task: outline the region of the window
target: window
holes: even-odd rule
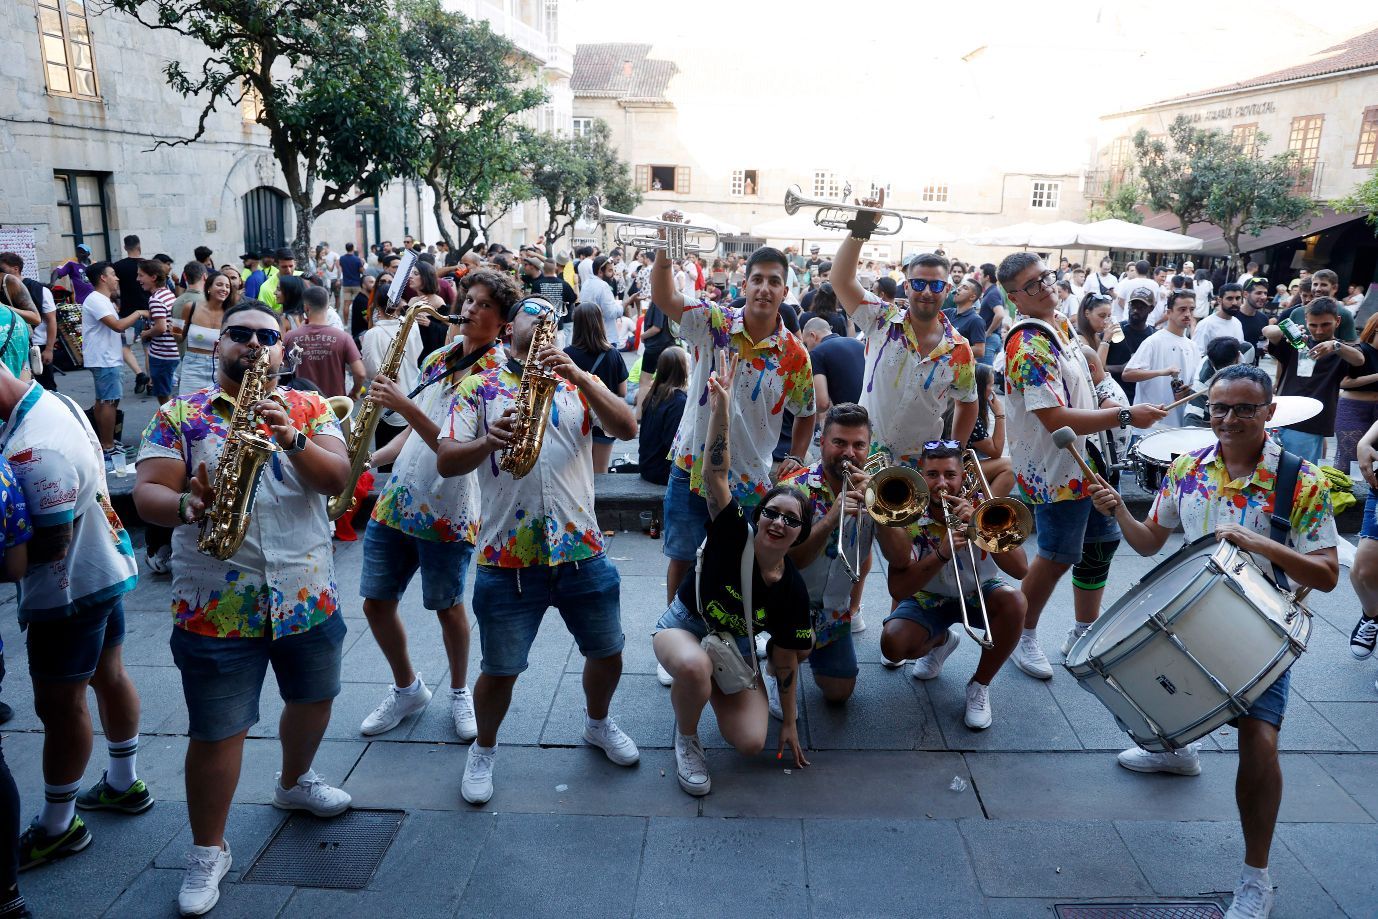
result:
[[[834,199],[839,198],[840,188],[836,174],[829,170],[814,170],[813,198]]]
[[[254,188],[242,196],[244,220],[246,252],[271,250],[287,245],[285,210],[286,196],[275,188],[265,185]]]
[[[1355,167],[1367,167],[1378,165],[1378,106],[1369,106],[1364,111],[1360,129],[1358,146],[1354,163]]]
[[[1324,119],[1323,115],[1296,116],[1292,121],[1288,149],[1299,153],[1299,162],[1304,167],[1314,167],[1317,161],[1321,134]]]
[[[949,200],[949,186],[945,183],[931,183],[923,186],[922,190],[921,201],[928,203],[947,203]]]
[[[1126,136],[1116,138],[1112,143],[1109,152],[1109,165],[1113,170],[1127,166],[1132,162],[1132,139]]]
[[[1257,145],[1258,123],[1235,125],[1231,130],[1231,139],[1246,155],[1253,156],[1258,153]]]
[[[690,167],[667,165],[637,165],[636,170],[636,184],[641,191],[656,192],[672,192],[686,195],[690,188]]]
[[[518,201],[513,204],[510,211],[511,217],[511,222],[514,227],[525,227],[524,202]]]
[[[584,137],[592,131],[594,119],[590,117],[574,117],[572,120],[572,133],[574,137]]]
[[[754,196],[758,194],[758,172],[754,169],[733,170],[731,175],[730,186],[730,195],[735,196]]]
[[[552,45],[558,44],[559,38],[558,30],[559,12],[559,0],[544,0],[544,32],[547,39]]]
[[[106,181],[108,174],[90,172],[58,171],[54,173],[56,202],[59,210],[59,235],[66,241],[58,250],[64,253],[73,253],[77,244],[83,243],[91,248],[93,261],[109,260],[110,256],[107,213]]]
[[[37,7],[47,86],[50,93],[95,98],[98,94],[91,40],[89,33],[84,0],[38,0]]]
[[[1051,181],[1035,181],[1033,185],[1030,206],[1036,209],[1057,209],[1059,205],[1061,182]]]

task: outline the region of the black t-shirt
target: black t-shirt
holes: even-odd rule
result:
[[[617,393],[619,386],[628,379],[629,372],[623,359],[618,351],[612,350],[600,353],[586,351],[571,344],[564,350],[580,368],[597,376],[612,393]],[[607,436],[600,426],[595,425],[592,430],[595,435]]]
[[[1105,364],[1109,367],[1123,367],[1146,339],[1157,331],[1154,327],[1147,324],[1141,329],[1135,329],[1125,320],[1119,324],[1125,336],[1122,342],[1109,344]],[[1136,388],[1133,382],[1124,380],[1121,369],[1110,371],[1112,377],[1123,389],[1128,399],[1133,403]]]
[[[639,467],[641,476],[644,480],[661,485],[667,485],[672,464],[668,456],[687,402],[687,394],[681,390],[677,390],[643,413],[638,435]]]
[[[350,327],[351,333],[357,345],[360,341],[362,336],[369,328],[368,323],[369,296],[365,293],[360,292],[354,296],[350,308]]]
[[[859,402],[863,383],[865,360],[865,346],[856,339],[834,334],[820,342],[809,355],[813,374],[823,376],[827,381],[829,399],[834,404],[846,402]]]
[[[577,295],[572,286],[561,277],[543,275],[531,280],[530,285],[530,293],[541,297],[557,307],[563,306],[563,316],[561,326],[570,321],[570,316],[577,303]]]
[[[123,317],[139,310],[147,309],[149,305],[149,295],[139,284],[137,278],[138,266],[143,260],[139,258],[126,257],[115,262],[113,266],[119,282],[119,315]]]
[[[1311,418],[1288,427],[1303,433],[1331,436],[1335,433],[1335,418],[1340,382],[1351,366],[1335,351],[1315,361],[1309,378],[1297,374],[1299,352],[1288,342],[1269,343],[1268,351],[1278,362],[1282,369],[1281,384],[1277,394],[1284,396],[1307,396],[1318,399],[1322,404],[1322,411]]]
[[[742,554],[751,533],[744,512],[734,499],[705,525],[707,543],[703,555],[701,581],[706,596],[702,611],[712,630],[728,632],[737,637],[746,637],[746,625],[742,616],[743,602],[739,589]],[[753,628],[768,633],[772,644],[788,650],[809,650],[814,646],[808,590],[794,563],[786,557],[783,576],[770,586],[764,582],[759,564],[753,564],[752,582]],[[692,616],[699,616],[695,591],[696,572],[691,568],[677,591],[677,596]]]
[[[1358,377],[1378,373],[1378,349],[1365,342],[1360,342],[1353,345],[1361,350],[1365,358],[1365,364],[1361,367],[1346,366],[1345,377]],[[1361,386],[1341,390],[1341,394],[1353,392],[1378,392],[1378,381]]]
[[[1240,312],[1235,314],[1241,324],[1244,335],[1243,343],[1255,349],[1253,364],[1257,365],[1262,350],[1259,343],[1264,341],[1263,330],[1268,324],[1268,317],[1261,311],[1257,311],[1254,315],[1250,316]]]
[[[643,321],[643,329],[657,328],[660,330],[656,335],[648,337],[643,336],[643,342],[646,356],[658,355],[674,343],[674,338],[670,330],[668,318],[659,307],[652,303],[648,308]]]
[[[797,336],[800,332],[799,309],[794,305],[783,301],[779,307],[779,313],[787,329]],[[744,308],[746,297],[738,297],[729,304],[729,308],[738,309]]]
[[[846,336],[847,332],[847,318],[841,312],[834,312],[823,314],[806,310],[799,316],[801,330],[812,318],[820,318],[828,322],[832,333],[833,334]]]

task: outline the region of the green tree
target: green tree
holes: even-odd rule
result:
[[[1241,262],[1240,238],[1245,235],[1256,236],[1270,227],[1296,225],[1317,209],[1310,197],[1296,194],[1296,186],[1309,178],[1309,171],[1300,168],[1296,154],[1291,151],[1269,157],[1247,152],[1241,146],[1231,143],[1224,155],[1205,157],[1196,162],[1195,170],[1208,190],[1204,208],[1205,218],[1220,229],[1230,255],[1231,263],[1237,265]],[[1267,142],[1267,136],[1260,133],[1256,138],[1259,150]]]
[[[1156,211],[1173,213],[1178,219],[1181,233],[1185,234],[1190,225],[1205,219],[1205,205],[1209,190],[1194,167],[1196,161],[1222,155],[1230,141],[1219,133],[1194,128],[1185,116],[1178,116],[1169,127],[1166,139],[1150,136],[1147,130],[1141,128],[1132,139],[1136,159],[1135,171],[1148,204]]]
[[[583,136],[575,137],[541,134],[533,136],[528,150],[529,178],[536,195],[545,202],[548,212],[547,225],[543,233],[547,254],[553,253],[555,241],[568,234],[582,213],[584,203],[589,196],[599,196],[607,209],[628,213],[640,203],[641,197],[631,181],[630,170],[611,143],[611,133],[606,123],[599,118]]]
[[[1338,211],[1366,212],[1366,220],[1375,228],[1375,235],[1378,235],[1378,168],[1369,177],[1355,187],[1348,196],[1335,202],[1334,207]]]
[[[210,117],[221,105],[234,109],[248,101],[257,111],[256,121],[267,130],[270,147],[280,167],[296,219],[293,246],[300,260],[308,254],[314,220],[328,211],[346,209],[380,192],[390,180],[415,173],[415,153],[421,146],[421,130],[414,103],[398,76],[404,69],[397,22],[371,0],[104,0],[105,6],[128,14],[149,29],[176,33],[196,40],[207,50],[205,60],[168,60],[163,71],[170,87],[187,98],[196,97],[202,106],[194,136],[159,142],[167,147],[193,143],[204,137]]]
[[[532,83],[535,68],[524,62],[513,43],[492,31],[486,22],[474,22],[462,14],[445,10],[438,0],[401,0],[399,11],[402,23],[401,52],[406,61],[411,91],[420,109],[423,140],[417,155],[419,177],[433,193],[433,211],[442,237],[460,254],[471,249],[490,224],[532,193],[523,167],[527,161],[526,135],[513,124],[517,115],[544,102],[545,92]],[[458,236],[450,234],[451,221]]]
[[[1088,221],[1097,221],[1107,219],[1117,219],[1136,224],[1143,223],[1143,215],[1136,207],[1143,193],[1137,182],[1126,182],[1112,192],[1107,185],[1105,202],[1090,207],[1087,217]]]

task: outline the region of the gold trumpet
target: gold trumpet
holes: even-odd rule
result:
[[[719,234],[712,228],[688,225],[684,223],[644,218],[604,209],[598,196],[590,196],[583,204],[583,218],[601,226],[614,225],[614,241],[622,247],[653,250],[664,249],[668,258],[679,261],[691,254],[707,255],[716,253],[719,245]]]
[[[905,526],[919,519],[924,513],[929,503],[929,490],[924,477],[916,470],[893,462],[892,455],[886,451],[877,453],[868,458],[863,470],[870,478],[865,493],[866,510],[879,525],[890,527]]]
[[[880,224],[872,231],[874,235],[888,236],[899,234],[907,213],[896,210],[854,205],[820,199],[804,198],[798,185],[791,185],[785,194],[784,207],[788,215],[793,215],[804,207],[817,207],[813,222],[817,226],[830,229],[849,230],[848,223],[859,213],[872,213],[884,218],[893,218],[894,224]],[[925,216],[909,213],[909,218],[924,222],[929,219]]]
[[[1024,503],[1008,496],[992,497],[990,487],[975,451],[968,449],[962,456],[967,493],[981,498],[975,505],[967,538],[989,553],[996,554],[1011,550],[1021,545],[1033,532],[1032,514]]]

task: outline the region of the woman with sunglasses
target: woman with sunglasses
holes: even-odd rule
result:
[[[671,699],[676,719],[675,751],[678,781],[685,792],[698,797],[711,791],[711,778],[697,730],[704,706],[712,704],[723,739],[744,755],[756,756],[766,745],[770,715],[764,680],[758,677],[751,687],[728,694],[715,681],[714,665],[701,643],[710,632],[729,635],[745,662],[755,667],[755,655],[744,620],[742,580],[743,554],[750,550],[752,629],[769,634],[767,657],[777,683],[783,717],[777,760],[789,746],[795,767],[807,766],[797,727],[798,672],[813,645],[808,589],[787,552],[810,536],[812,515],[804,496],[794,486],[776,485],[768,491],[752,515],[753,528],[729,488],[729,415],[735,363],[722,376],[715,372],[709,379],[711,409],[703,477],[709,517],[696,568],[689,571],[656,627],[653,646],[658,660],[672,678]]]

